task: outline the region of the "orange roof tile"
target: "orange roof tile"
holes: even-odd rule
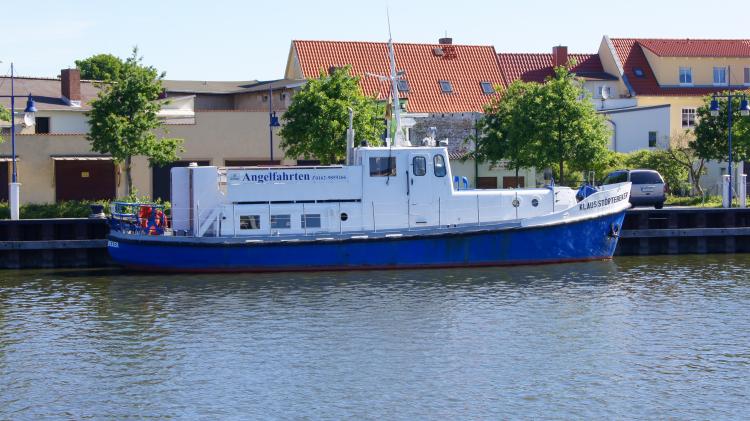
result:
[[[498,56],[499,65],[505,77],[506,85],[518,79],[528,82],[544,82],[546,78],[553,76],[552,58],[552,54],[538,53],[500,53]],[[569,54],[568,59],[576,63],[570,70],[580,76],[595,79],[616,79],[616,77],[605,72],[603,68],[598,54]]]
[[[701,48],[692,49],[696,53],[701,50],[701,54],[710,54],[706,49],[712,45],[718,48],[710,55],[704,55],[704,57],[722,57],[727,51],[727,46],[734,45],[734,41],[730,40],[665,40],[618,38],[612,38],[610,40],[623,67],[624,75],[634,94],[639,95],[668,96],[701,96],[726,90],[726,87],[664,87],[660,86],[642,48],[649,48],[645,44],[657,49],[662,53],[669,51],[673,54],[679,51],[686,54],[679,56],[690,57],[696,57],[701,55],[690,55],[686,49],[687,45],[678,41],[690,41],[696,45],[700,44]],[[642,76],[636,75],[636,69],[642,69]]]
[[[746,39],[677,39],[638,39],[637,41],[644,47],[648,49],[658,56],[667,57],[750,57],[750,40]]]
[[[489,102],[491,95],[484,94],[480,82],[489,82],[497,86],[503,82],[494,47],[482,46],[424,44],[395,43],[394,47],[397,71],[405,71],[405,77],[409,85],[409,93],[400,95],[408,97],[407,107],[409,112],[481,112],[483,106]],[[339,67],[351,65],[353,74],[362,76],[360,84],[365,94],[376,95],[380,100],[390,96],[390,84],[386,81],[380,81],[375,77],[364,76],[366,72],[382,75],[389,75],[389,59],[387,43],[362,42],[314,41],[295,40],[293,46],[305,78],[317,78],[322,70],[326,72],[331,65]],[[453,93],[441,93],[439,80],[448,80],[452,85]],[[446,54],[439,56],[433,53],[435,48],[442,48]]]

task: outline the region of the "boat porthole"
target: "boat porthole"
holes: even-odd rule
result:
[[[535,198],[531,201],[533,207],[537,207],[539,204],[539,200]]]
[[[519,207],[520,203],[521,202],[517,199],[514,199],[512,202],[513,207]]]
[[[347,221],[348,219],[348,214],[343,212],[340,215],[341,222],[342,221]]]

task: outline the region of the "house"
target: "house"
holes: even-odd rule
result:
[[[283,80],[279,81],[219,82],[187,81],[164,81],[165,92],[160,115],[169,137],[183,138],[185,151],[180,154],[180,161],[165,167],[152,167],[145,157],[134,157],[132,164],[133,183],[138,195],[169,199],[169,168],[196,162],[213,165],[291,164],[295,162],[283,159],[276,128],[270,127],[269,112],[283,113],[289,104],[289,99],[298,82]],[[96,81],[81,80],[77,69],[64,69],[59,78],[19,77],[15,79],[15,95],[20,96],[33,95],[38,110],[35,125],[24,128],[20,118],[16,117],[16,146],[18,179],[21,184],[21,203],[47,203],[64,200],[109,199],[126,195],[122,169],[111,157],[93,152],[87,139],[88,121],[86,114],[91,108],[90,102],[97,97],[100,87]],[[0,145],[0,200],[7,199],[11,162],[11,146],[9,128],[4,127],[5,142]],[[0,77],[0,95],[10,95],[10,79]],[[25,101],[16,99],[16,112],[23,112]],[[10,100],[2,97],[0,104],[10,109]]]
[[[471,161],[459,161],[470,147],[465,140],[476,133],[477,122],[485,106],[495,94],[495,87],[504,83],[499,67],[494,46],[454,45],[451,38],[441,38],[437,44],[394,43],[396,71],[402,75],[397,84],[403,109],[402,118],[407,124],[407,138],[414,144],[420,144],[422,139],[433,136],[441,140],[446,139],[452,159],[453,174],[467,177],[473,185],[489,188],[501,186],[534,185],[535,172],[527,169],[522,175],[522,180],[515,180],[515,173],[505,169],[500,165],[478,164]],[[388,44],[380,42],[322,41],[293,40],[291,44],[285,74],[285,79],[294,80],[316,78],[338,68],[350,66],[352,74],[360,77],[360,85],[364,93],[386,102],[391,95],[391,83],[377,76],[390,74]]]
[[[639,107],[668,105],[670,109],[670,135],[673,136],[694,128],[696,124],[696,111],[704,102],[704,96],[730,89],[745,90],[750,87],[750,40],[684,39],[609,38],[606,34],[601,41],[598,53],[604,69],[617,77],[618,90],[626,97],[635,98]],[[708,166],[709,174],[702,179],[707,188],[719,183],[721,177],[727,170],[727,164],[714,162]],[[750,170],[749,166],[744,166],[745,174]]]
[[[624,152],[668,146],[667,140],[670,129],[670,104],[638,105],[637,101],[624,89],[615,73],[605,70],[599,54],[569,54],[566,46],[554,46],[550,54],[526,53],[498,53],[498,61],[507,85],[516,80],[542,83],[548,78],[553,76],[553,68],[559,66],[570,66],[570,70],[583,80],[583,87],[590,93],[593,106],[606,117],[608,123],[611,127],[610,149],[617,152]]]

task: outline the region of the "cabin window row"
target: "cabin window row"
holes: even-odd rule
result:
[[[262,229],[261,219],[261,215],[241,215],[239,218],[239,226],[240,230],[257,230]],[[270,216],[270,225],[271,229],[292,229],[292,214],[274,214]],[[321,214],[302,214],[300,220],[300,227],[304,229],[309,228],[321,228]]]
[[[396,157],[370,157],[369,161],[370,177],[397,176]],[[426,175],[427,169],[427,161],[425,156],[416,156],[412,158],[413,176],[422,176]],[[445,160],[442,155],[435,155],[433,158],[433,165],[434,175],[438,177],[443,177],[447,175],[447,170]]]

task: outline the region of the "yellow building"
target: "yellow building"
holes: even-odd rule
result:
[[[605,35],[600,43],[599,54],[605,71],[618,76],[618,89],[622,97],[634,97],[640,106],[670,105],[671,137],[695,128],[697,109],[703,105],[705,96],[730,89],[739,90],[750,90],[750,40],[665,39],[610,38]],[[712,187],[719,182],[722,174],[726,173],[727,163],[713,163],[708,168],[709,172],[703,181],[707,187]],[[745,167],[746,174],[750,169]]]

